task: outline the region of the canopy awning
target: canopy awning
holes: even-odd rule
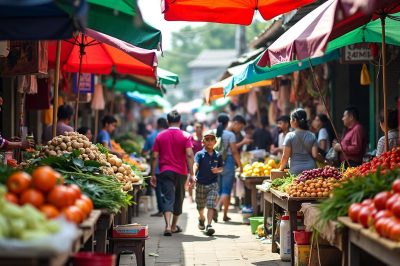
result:
[[[124,93],[127,92],[137,92],[149,95],[159,95],[159,96],[163,95],[160,89],[159,88],[146,85],[127,79],[117,79],[114,85],[112,77],[111,79],[106,80],[105,85],[108,89],[110,89],[114,88],[115,91]]]
[[[249,25],[253,20],[254,12],[257,10],[265,20],[269,20],[279,15],[313,2],[316,0],[232,0],[182,0],[178,1],[174,0],[163,0],[162,13],[163,11],[165,20],[172,21],[187,21],[210,22],[233,24]]]
[[[136,102],[148,107],[160,107],[164,109],[170,109],[171,107],[170,103],[165,99],[162,97],[158,95],[154,95],[142,93],[135,91],[133,92],[127,92],[126,94],[128,98]]]
[[[165,85],[177,85],[179,82],[179,77],[178,75],[174,73],[159,67],[157,69],[157,77],[160,84]]]

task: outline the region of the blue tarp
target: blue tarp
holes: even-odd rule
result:
[[[71,38],[74,31],[82,31],[86,22],[87,9],[88,11],[86,0],[81,0],[77,1],[71,0],[0,0],[0,40],[45,40],[66,39]],[[77,2],[77,6],[73,5]],[[67,9],[72,11],[67,11]]]

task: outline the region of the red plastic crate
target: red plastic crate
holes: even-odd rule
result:
[[[125,225],[118,225],[113,227],[112,236],[114,238],[147,238],[148,236],[148,225],[132,224],[127,224]]]

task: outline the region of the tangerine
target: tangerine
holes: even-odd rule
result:
[[[57,208],[52,205],[48,204],[45,204],[40,207],[40,211],[45,214],[48,219],[52,219],[58,217],[60,213]]]
[[[83,221],[84,217],[84,215],[81,209],[76,206],[70,206],[66,208],[62,210],[62,212],[67,220],[75,223],[78,224]]]
[[[92,199],[87,196],[88,195],[82,194],[80,199],[81,199],[85,200],[88,204],[89,208],[90,206],[90,211],[92,211],[94,207]]]
[[[41,166],[37,168],[32,172],[32,181],[33,187],[34,187],[39,190],[44,192],[48,192],[49,191],[56,186],[57,180],[59,178],[60,174],[48,166]]]
[[[24,172],[20,171],[18,171],[9,176],[7,180],[7,188],[9,192],[16,194],[20,194],[24,191],[30,186],[31,182],[31,176],[28,174]]]
[[[88,202],[82,199],[78,199],[76,200],[74,205],[80,208],[84,214],[84,215],[86,219],[87,215],[88,217],[91,211],[91,208]]]
[[[36,189],[30,188],[22,193],[20,199],[19,203],[22,205],[26,204],[30,204],[38,208],[44,204],[45,199],[42,193]]]

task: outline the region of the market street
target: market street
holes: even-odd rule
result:
[[[230,216],[233,219],[228,223],[224,223],[220,217],[220,222],[214,225],[216,232],[212,238],[205,235],[197,229],[197,214],[196,205],[191,203],[185,198],[184,205],[184,211],[178,224],[183,227],[183,233],[175,234],[171,237],[166,237],[162,235],[164,227],[164,218],[160,217],[150,217],[150,213],[144,213],[141,208],[140,216],[131,221],[149,225],[149,232],[150,238],[146,243],[146,266],[161,265],[218,265],[223,266],[244,265],[271,266],[290,265],[290,263],[281,262],[279,254],[271,253],[271,245],[263,243],[250,233],[250,226],[242,224],[242,215],[234,212],[232,205]],[[159,256],[148,256],[153,253]]]

